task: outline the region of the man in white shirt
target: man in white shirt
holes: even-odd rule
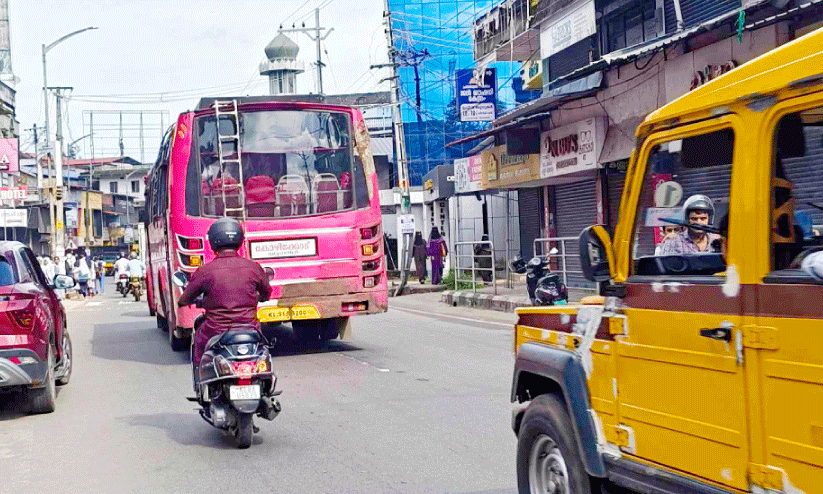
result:
[[[130,256],[130,260],[128,262],[128,273],[130,277],[136,277],[143,278],[145,270],[145,266],[143,262],[139,259],[136,252],[132,252]]]
[[[115,271],[115,279],[119,281],[120,274],[128,274],[128,267],[129,261],[126,257],[125,254],[121,254],[121,257],[116,261],[114,265]]]

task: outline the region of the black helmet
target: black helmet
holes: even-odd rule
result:
[[[235,249],[239,249],[243,242],[244,236],[242,227],[238,221],[232,218],[226,217],[219,219],[211,225],[208,231],[208,239],[212,249],[215,251],[228,248]]]

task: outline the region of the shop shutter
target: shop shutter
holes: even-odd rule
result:
[[[597,222],[597,211],[596,186],[594,178],[579,182],[555,186],[555,214],[558,237],[578,237],[583,229]],[[590,288],[595,286],[583,278],[582,274],[577,274],[581,271],[577,241],[570,241],[566,243],[566,268],[570,273],[567,278],[568,286]]]
[[[534,256],[533,245],[535,239],[540,238],[543,222],[543,204],[542,197],[543,187],[538,188],[518,189],[518,209],[520,221],[520,255],[527,261]]]
[[[739,10],[741,6],[741,0],[694,0],[686,2],[681,2],[681,10],[685,27],[691,27],[710,20],[731,11]]]
[[[823,212],[804,203],[811,202],[822,206],[823,200],[823,128],[814,126],[806,126],[805,131],[805,139],[806,143],[805,156],[798,158],[788,158],[783,160],[783,165],[786,176],[792,185],[792,193],[796,200],[796,210],[808,212],[812,216],[813,225],[820,227],[823,223]]]
[[[625,172],[613,170],[609,171],[607,186],[608,188],[608,225],[610,233],[613,235],[619,218],[619,208],[626,175]]]
[[[681,173],[672,179],[683,187],[683,195],[680,206],[692,195],[701,194],[708,196],[714,202],[716,210],[715,225],[728,210],[728,203],[730,190],[731,164],[704,168],[681,169]]]

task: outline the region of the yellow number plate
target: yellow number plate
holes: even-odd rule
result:
[[[313,319],[319,319],[321,316],[319,310],[315,306],[311,305],[302,305],[300,306],[295,306],[291,308],[291,318],[296,320]]]
[[[288,307],[263,307],[257,311],[257,319],[261,322],[278,322],[292,320],[296,320],[319,319],[321,316],[319,311],[314,305],[301,305],[290,308]]]
[[[261,322],[273,322],[286,321],[290,319],[290,311],[288,307],[265,307],[257,310],[257,319]]]

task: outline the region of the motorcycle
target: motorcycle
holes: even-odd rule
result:
[[[245,449],[251,445],[254,433],[259,431],[252,421],[255,415],[271,422],[283,409],[277,398],[283,391],[275,391],[277,379],[273,371],[269,342],[257,328],[250,326],[236,326],[209,340],[199,365],[192,364],[194,387],[197,396],[187,399],[200,405],[199,415],[213,427],[231,432],[235,437],[238,448]],[[183,289],[189,280],[186,273],[178,272],[173,277],[173,283]],[[202,315],[195,323],[195,330],[203,320]]]
[[[130,277],[129,280],[128,292],[132,293],[135,297],[135,301],[139,302],[142,294],[142,279],[139,277]]]
[[[124,297],[127,295],[128,279],[129,278],[127,274],[122,273],[118,275],[117,285],[116,285],[118,293],[121,293]]]
[[[549,268],[549,258],[537,256],[533,258],[526,264],[527,284],[527,288],[530,299],[533,305],[547,306],[548,305],[565,305],[568,301],[568,292],[567,288],[560,278],[558,274],[551,272]]]

